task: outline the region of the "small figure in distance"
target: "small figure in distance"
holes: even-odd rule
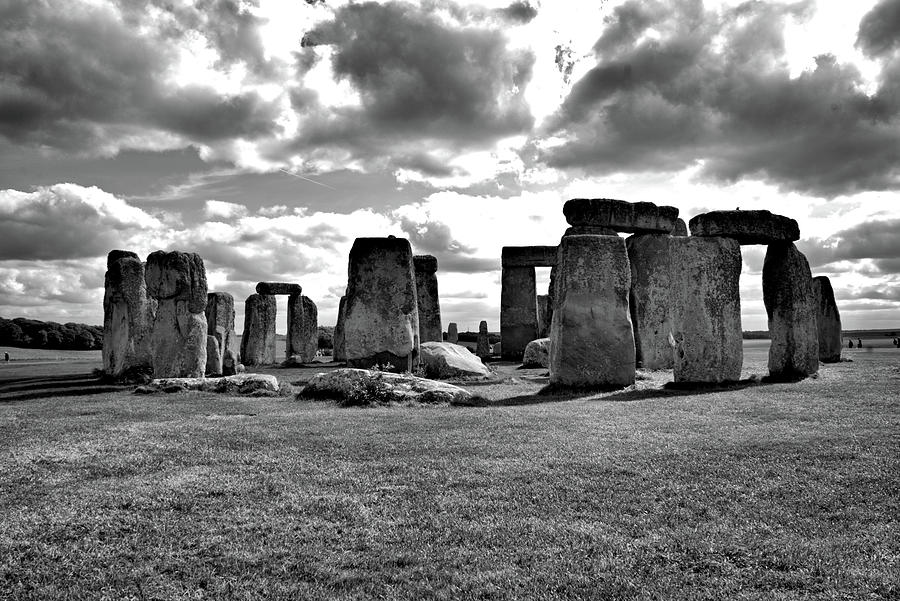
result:
[[[5,352],[4,355],[5,362],[7,362],[8,363],[10,359],[9,353],[7,352]]]
[[[858,338],[857,345],[858,348],[863,348],[863,346],[861,341],[862,340]]]
[[[852,340],[853,339],[849,339],[848,346],[848,348],[854,348],[854,344]]]

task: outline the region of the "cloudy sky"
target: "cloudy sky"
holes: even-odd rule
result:
[[[0,0],[0,315],[101,324],[105,253],[117,247],[146,255],[157,248],[196,251],[205,259],[211,289],[235,295],[240,329],[244,300],[259,280],[297,281],[319,306],[320,324],[332,325],[345,283],[347,254],[355,236],[409,237],[415,252],[437,255],[443,319],[474,330],[482,318],[499,330],[499,258],[502,245],[555,245],[566,227],[560,208],[569,197],[606,197],[676,206],[684,219],[712,209],[768,209],[797,219],[814,274],[831,276],[846,328],[900,327],[900,0],[796,1],[639,0],[456,2],[449,0],[358,2],[321,0]],[[744,329],[765,329],[760,276],[764,247],[743,247],[742,299]],[[278,331],[286,329],[283,304]]]

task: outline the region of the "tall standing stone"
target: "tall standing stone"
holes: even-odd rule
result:
[[[207,376],[218,376],[222,375],[222,358],[220,350],[219,341],[216,336],[208,334],[206,338],[207,342],[207,348],[205,374]]]
[[[224,375],[234,375],[237,371],[240,362],[239,351],[236,333],[234,328],[235,318],[234,300],[231,294],[223,292],[210,292],[207,297],[206,316],[208,328],[207,334],[215,337],[218,342],[220,364],[218,366],[217,373]]]
[[[314,302],[308,297],[300,295],[291,295],[288,299],[288,332],[286,346],[286,358],[289,360],[293,358],[301,363],[309,363],[314,362],[318,348],[318,333],[317,308]]]
[[[676,383],[720,383],[740,380],[743,356],[739,285],[742,261],[739,242],[730,238],[672,237],[670,241],[672,341],[674,345],[674,379]]]
[[[557,246],[524,246],[522,247],[503,247],[501,254],[501,303],[500,326],[502,343],[502,357],[507,360],[520,361],[527,344],[538,336],[540,328],[537,305],[535,267],[554,267],[557,259]]]
[[[458,343],[458,325],[454,322],[450,322],[448,325],[447,337],[447,341],[456,344]]]
[[[276,330],[275,326],[277,305],[275,295],[251,294],[245,302],[245,316],[240,355],[242,362],[246,365],[263,365],[276,363]]]
[[[672,329],[670,314],[672,282],[669,261],[671,236],[654,234],[631,235],[626,241],[631,272],[631,283],[630,306],[636,346],[636,358],[638,365],[646,369],[672,369],[674,365],[674,355],[669,340],[669,335]]]
[[[346,361],[345,342],[345,332],[346,296],[341,296],[339,303],[338,315],[334,331],[333,340],[333,350],[332,357],[333,361],[340,362]]]
[[[630,269],[624,240],[617,236],[587,235],[563,236],[560,242],[555,304],[551,329],[550,358],[550,383],[558,386],[609,389],[621,388],[633,384],[635,379],[635,352],[633,332],[629,312]]]
[[[436,258],[431,255],[415,255],[414,261],[417,295],[420,343],[432,341],[437,342],[442,342],[442,330],[440,306],[436,273],[438,267]]]
[[[819,360],[826,363],[840,362],[842,349],[842,327],[840,315],[835,301],[834,292],[830,280],[827,276],[817,276],[812,279],[813,290],[817,304],[817,325],[819,352]]]
[[[357,238],[351,248],[349,260],[346,312],[344,328],[345,350],[349,367],[368,368],[374,365],[390,365],[397,371],[411,371],[418,365],[419,331],[415,274],[411,248],[408,240],[394,237],[381,238]]]
[[[150,332],[155,313],[155,302],[147,296],[144,265],[133,252],[114,250],[108,254],[105,278],[104,311],[104,337],[102,355],[104,372],[109,376],[120,377],[132,370],[150,370],[152,363]]]
[[[184,377],[203,377],[205,373],[207,345],[207,323],[205,313],[208,292],[205,269],[202,258],[196,253],[154,251],[147,257],[145,277],[148,295],[156,299],[158,303],[151,336],[153,374],[155,378]]]
[[[817,373],[819,350],[817,323],[818,306],[813,292],[811,272],[806,258],[792,242],[778,242],[769,244],[763,266],[763,296],[767,313],[771,344],[769,352],[769,377],[776,380],[795,380]]]
[[[478,357],[483,359],[490,356],[491,352],[489,340],[488,326],[486,321],[481,321],[479,325],[479,331],[476,346],[476,354]]]
[[[550,326],[552,319],[552,312],[550,308],[550,295],[537,295],[536,298],[537,303],[538,325],[538,338],[544,338],[549,337]]]

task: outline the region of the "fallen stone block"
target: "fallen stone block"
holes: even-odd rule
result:
[[[472,400],[473,395],[460,387],[411,375],[350,368],[342,368],[315,375],[301,390],[297,395],[297,399],[334,400],[344,405],[381,405],[412,402],[425,404],[446,403],[465,403]]]

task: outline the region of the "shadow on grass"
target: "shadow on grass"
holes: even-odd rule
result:
[[[40,378],[20,378],[3,381],[0,385],[0,403],[37,399],[52,398],[71,396],[82,396],[127,390],[131,390],[131,386],[116,384],[111,384],[93,375],[87,374],[73,375],[51,376]]]

